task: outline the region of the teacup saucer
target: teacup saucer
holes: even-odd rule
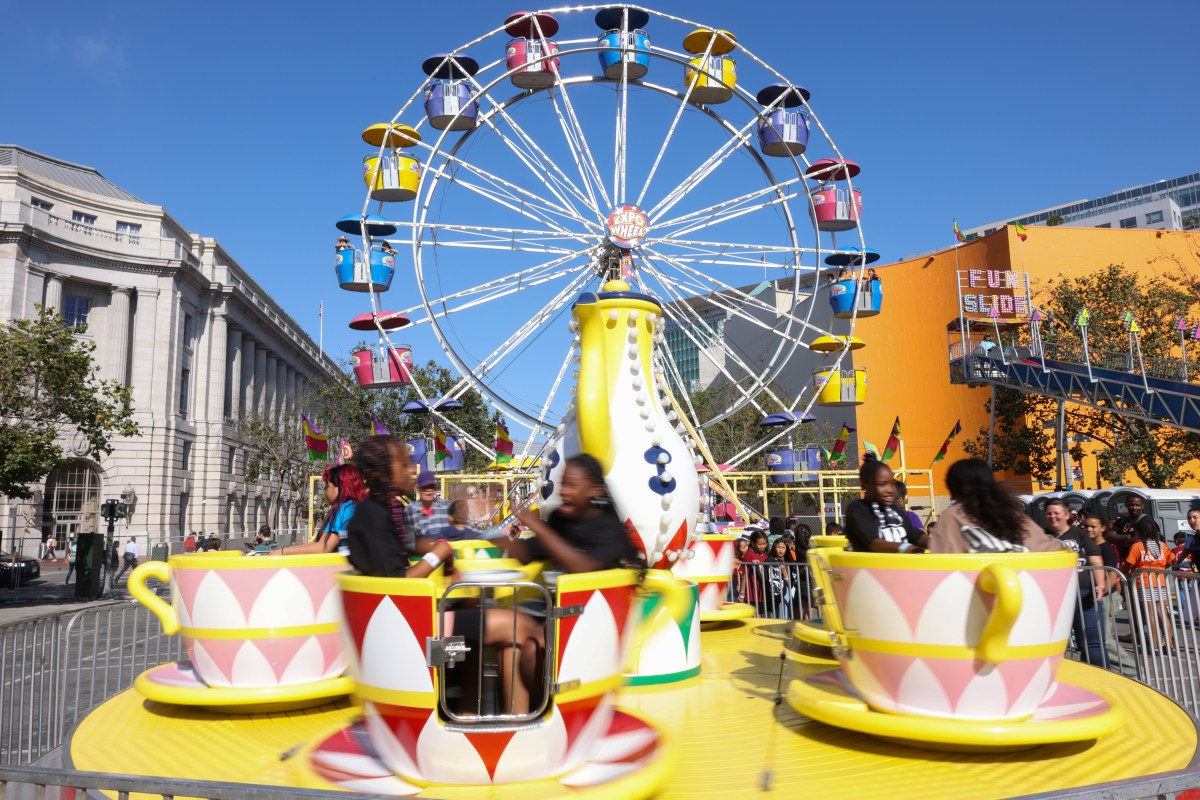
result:
[[[805,643],[828,648],[832,646],[829,632],[824,626],[822,621],[818,619],[796,621],[793,627],[793,635]]]
[[[742,603],[724,602],[720,608],[700,611],[700,623],[721,622],[750,618],[754,616],[755,610],[751,604]]]
[[[1083,687],[1060,680],[1030,718],[1019,721],[981,721],[909,716],[873,711],[862,701],[839,667],[816,672],[790,683],[787,694],[788,703],[802,714],[826,724],[930,749],[966,752],[1022,750],[1044,744],[1090,740],[1113,732],[1124,723],[1124,713],[1099,695]]]
[[[608,731],[597,744],[593,758],[560,777],[513,783],[470,787],[492,800],[524,800],[562,796],[578,800],[605,798],[646,798],[660,790],[670,777],[674,766],[674,756],[661,731],[639,717],[618,708],[614,714]],[[290,762],[297,785],[307,788],[330,789],[397,797],[417,796],[424,792],[431,797],[445,797],[446,786],[417,786],[397,776],[385,765],[372,745],[363,722],[360,718],[301,750]]]
[[[139,675],[134,684],[138,692],[147,699],[168,704],[231,710],[247,713],[256,713],[306,708],[323,704],[352,692],[354,687],[353,678],[343,676],[302,684],[254,688],[211,687],[204,682],[187,660],[158,666]]]

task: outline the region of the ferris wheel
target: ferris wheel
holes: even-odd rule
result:
[[[637,6],[608,5],[517,12],[480,37],[423,61],[424,80],[389,121],[370,125],[362,136],[373,149],[363,160],[367,194],[361,213],[340,220],[339,229],[361,237],[361,249],[348,245],[337,255],[341,287],[370,294],[371,310],[352,325],[379,333],[380,351],[355,362],[362,384],[388,386],[408,381],[411,354],[398,340],[409,326],[427,325],[461,379],[447,399],[474,388],[533,439],[553,433],[568,401],[579,347],[568,326],[573,301],[615,279],[661,303],[665,331],[655,362],[698,431],[748,406],[784,427],[802,423],[814,405],[857,405],[865,395],[865,375],[840,369],[847,352],[863,344],[852,336],[855,319],[879,312],[882,290],[862,273],[879,256],[867,247],[861,231],[861,190],[852,183],[860,168],[843,155],[816,114],[809,92],[756,56],[735,33]],[[689,400],[693,389],[716,381],[728,386],[722,402],[702,415]],[[812,351],[826,356],[810,380],[785,386],[789,367]],[[415,284],[400,303],[383,293],[404,261],[411,261]],[[832,285],[827,268],[843,268]]]

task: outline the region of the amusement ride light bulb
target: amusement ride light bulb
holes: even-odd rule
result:
[[[648,419],[650,415],[649,409],[645,408],[640,408],[639,414],[642,419]]]
[[[578,323],[576,319],[571,319],[568,323],[568,328],[569,332],[574,333],[578,330]]]
[[[655,430],[656,425],[656,421],[651,418],[645,423],[645,427],[646,431],[651,432]]]
[[[669,463],[670,459],[670,455],[664,452],[659,454],[656,459],[657,463],[662,464]]]
[[[666,554],[667,559],[673,562],[677,560],[678,556],[678,551],[668,551]]]
[[[663,470],[660,474],[660,480],[665,484],[669,484],[673,479],[671,475],[667,470]]]
[[[615,310],[611,310],[609,313],[609,320],[614,321],[619,320],[619,312]]]
[[[662,445],[663,440],[661,435],[657,434],[651,438],[651,442],[653,446],[658,447]]]
[[[631,382],[631,384],[634,390],[641,390],[643,386],[642,378],[638,377],[634,377]]]
[[[671,515],[667,514],[663,514],[660,518],[660,525],[665,528],[669,526],[672,520]]]
[[[652,551],[651,558],[651,562],[656,563],[663,558],[663,554],[661,551]]]
[[[628,317],[631,327],[635,325],[636,321],[639,317],[639,312],[635,309],[629,311]]]

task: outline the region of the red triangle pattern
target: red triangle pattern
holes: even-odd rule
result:
[[[1038,586],[1047,605],[1050,622],[1050,631],[1055,630],[1059,623],[1059,619],[1063,612],[1063,606],[1067,592],[1071,590],[1076,581],[1076,577],[1074,573],[1064,576],[1065,570],[1031,570],[1026,572]],[[1073,604],[1067,608],[1066,613],[1073,613]]]
[[[557,703],[557,710],[562,718],[567,737],[567,751],[569,752],[580,732],[595,713],[601,702],[606,700],[610,693],[606,693],[584,698],[568,703]]]
[[[618,643],[623,642],[632,607],[634,590],[634,586],[619,586],[599,590],[607,602],[611,611],[617,627]]]
[[[293,568],[292,573],[300,582],[311,600],[314,615],[318,612],[331,592],[336,590],[337,585],[336,574],[345,568],[340,565],[330,565],[301,568]]]
[[[515,731],[501,731],[485,733],[465,733],[464,735],[479,755],[487,770],[490,778],[494,779],[494,772],[504,751],[515,734]]]
[[[666,553],[669,550],[680,550],[685,549],[687,538],[687,520],[685,519],[680,525],[678,529],[663,550],[664,555],[659,561],[651,566],[658,569],[670,569],[674,562],[667,558]],[[626,525],[630,527],[631,523],[627,521]]]
[[[365,632],[374,613],[386,596],[382,595],[353,592],[342,590],[342,600],[346,625],[350,633],[356,649],[356,653],[361,657]]]
[[[195,599],[201,584],[208,571],[192,570],[179,570],[173,574],[174,587],[173,593],[183,604],[189,618],[193,620],[192,624],[195,625],[194,619]]]
[[[627,518],[624,522],[625,529],[627,536],[630,541],[642,556],[645,561],[649,562],[649,553],[646,549],[645,544],[635,525],[631,519]]]
[[[719,564],[722,549],[727,546],[732,546],[733,542],[726,540],[720,540],[706,539],[702,542],[709,547],[713,555],[714,561]]]
[[[283,675],[301,647],[305,645],[312,637],[306,636],[296,636],[273,639],[256,642],[255,645],[267,660],[277,680],[282,680]]]
[[[426,639],[434,635],[435,624],[434,613],[434,598],[430,596],[412,596],[390,595],[389,598],[399,611],[406,621],[422,652],[424,652]]]
[[[558,674],[565,651],[569,643],[574,628],[580,616],[559,618],[556,646],[555,678],[557,681]],[[567,593],[558,595],[558,602],[556,607],[566,607],[576,605],[585,605],[589,601],[594,590],[587,590]]]
[[[418,763],[417,753],[419,737],[434,709],[411,708],[373,702],[374,707],[397,741],[403,748],[413,763]]]

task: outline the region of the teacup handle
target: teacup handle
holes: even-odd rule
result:
[[[844,637],[846,633],[845,627],[836,601],[833,583],[835,579],[833,571],[829,563],[818,549],[811,549],[808,554],[808,560],[810,571],[820,592],[819,602],[823,622],[827,631],[840,637]]]
[[[644,587],[663,596],[665,608],[676,622],[682,622],[687,616],[690,610],[691,601],[687,585],[670,571],[658,569],[647,570],[643,583]]]
[[[1001,564],[993,563],[985,565],[980,573],[978,584],[980,589],[995,596],[994,605],[982,632],[977,650],[979,658],[988,663],[998,663],[1008,659],[1009,637],[1022,608],[1023,592],[1018,576],[1014,570]]]
[[[128,590],[133,597],[160,619],[164,634],[173,635],[179,631],[179,623],[177,614],[173,606],[160,598],[147,585],[148,579],[155,578],[164,583],[169,583],[170,567],[165,561],[148,561],[136,567],[130,574],[128,581]]]

